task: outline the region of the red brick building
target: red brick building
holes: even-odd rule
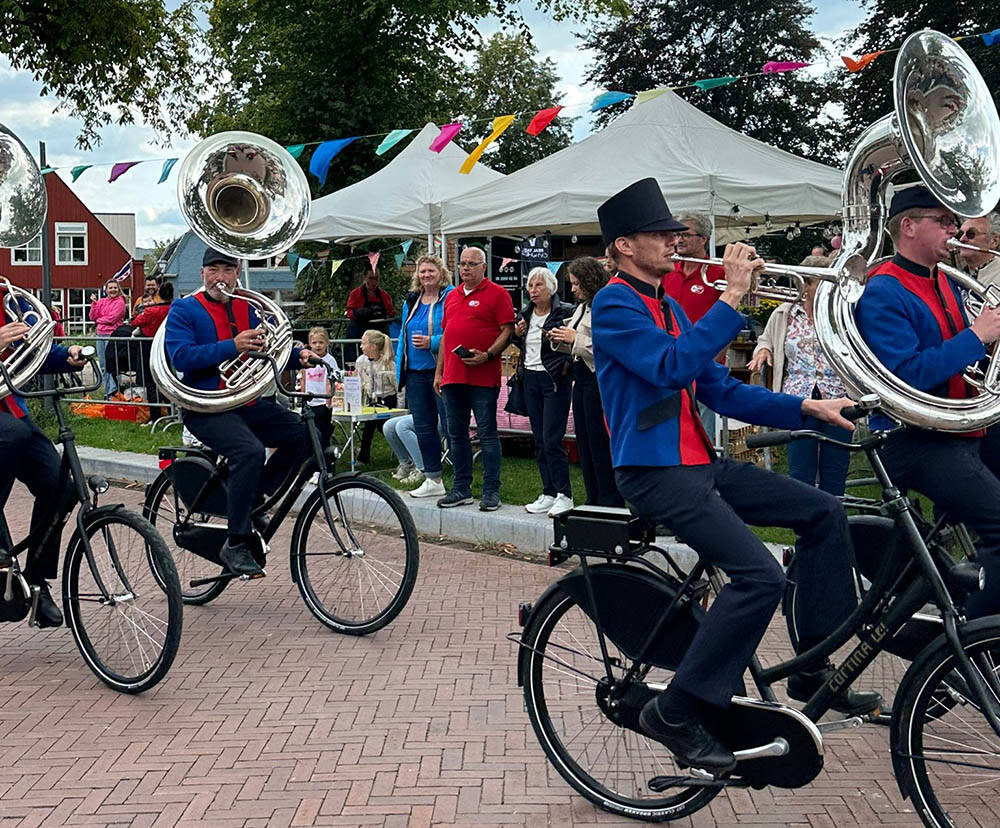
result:
[[[67,335],[88,332],[94,327],[86,321],[90,304],[99,296],[102,285],[127,263],[131,263],[131,273],[121,284],[124,291],[131,296],[141,295],[143,285],[143,261],[134,258],[134,216],[132,220],[132,239],[130,245],[114,234],[94,213],[90,211],[57,174],[48,172],[45,177],[48,202],[47,229],[51,271],[52,302],[66,322]],[[39,236],[19,248],[0,248],[0,275],[6,276],[14,284],[40,295],[42,285],[41,244]]]

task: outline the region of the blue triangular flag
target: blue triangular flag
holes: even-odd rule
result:
[[[297,264],[296,275],[301,275],[302,271],[312,263],[311,260],[305,257],[299,257]]]
[[[309,166],[309,171],[319,179],[321,186],[325,185],[326,178],[330,164],[339,152],[351,143],[356,140],[357,136],[348,138],[326,141],[319,145],[313,154]]]
[[[992,46],[1000,42],[1000,29],[996,29],[990,32],[982,34],[981,36],[984,42],[988,46]]]
[[[375,154],[380,156],[386,152],[415,130],[411,129],[395,129],[385,137],[376,149]]]
[[[300,257],[299,254],[292,252],[287,252],[287,262],[289,267],[292,271],[297,273],[296,266],[297,262]]]
[[[609,91],[600,94],[594,98],[590,110],[592,112],[596,111],[622,101],[635,97],[634,94],[615,91]]]
[[[178,160],[177,158],[170,158],[165,161],[162,168],[160,177],[157,183],[160,184],[166,181],[170,173],[172,168]]]
[[[545,264],[553,275],[557,275],[560,268],[564,263],[564,261],[549,261]]]
[[[401,268],[406,254],[399,253],[394,256],[397,269]]]
[[[412,240],[408,240],[402,243],[402,249],[404,254],[408,254],[410,248],[413,242]]]

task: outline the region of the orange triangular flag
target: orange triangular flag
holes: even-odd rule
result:
[[[884,50],[874,52],[865,54],[856,60],[847,56],[842,56],[842,59],[850,72],[856,72],[864,68],[875,59],[884,53]]]

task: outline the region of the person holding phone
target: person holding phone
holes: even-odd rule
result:
[[[513,304],[508,291],[486,278],[487,264],[485,250],[471,245],[462,250],[459,262],[461,285],[450,292],[445,300],[443,321],[442,358],[437,361],[434,388],[444,399],[454,472],[453,490],[437,501],[439,508],[450,508],[472,503],[472,453],[469,432],[471,416],[475,416],[484,468],[481,511],[495,511],[500,505],[501,447],[497,431],[496,408],[501,377],[500,357],[510,338],[514,320]],[[461,356],[455,351],[460,347],[467,350],[468,356]]]

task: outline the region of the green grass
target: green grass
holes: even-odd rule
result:
[[[150,454],[156,454],[158,447],[165,445],[179,445],[181,441],[180,427],[173,427],[165,432],[158,428],[155,434],[151,434],[149,427],[144,428],[133,422],[84,417],[72,413],[67,406],[65,410],[67,423],[76,435],[77,444],[114,450]],[[56,440],[58,429],[55,414],[32,400],[29,406],[33,419],[51,439]]]

